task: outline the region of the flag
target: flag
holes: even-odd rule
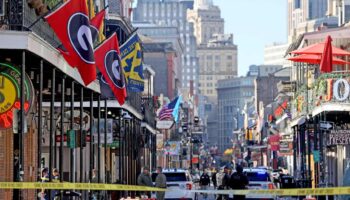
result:
[[[122,64],[123,67],[125,72],[125,76],[128,84],[128,89],[135,92],[142,92],[144,89],[144,85],[143,68],[142,55],[140,43],[140,39],[136,33],[134,33],[120,48],[121,52]]]
[[[103,10],[99,12],[95,17],[91,19],[91,27],[90,25],[92,36],[93,41],[94,43],[102,32],[102,36],[103,34],[103,30],[104,26],[103,25],[106,11],[104,10]],[[104,39],[100,40],[101,41],[105,40]]]
[[[178,96],[172,101],[168,104],[164,106],[163,107],[159,113],[158,117],[160,121],[167,119],[175,118],[174,114],[176,111],[176,109],[178,114],[179,101],[180,103],[181,95],[180,97]]]
[[[327,73],[332,72],[333,57],[332,54],[332,40],[330,36],[328,35],[326,39],[326,41],[324,47],[320,64],[320,67],[321,73]]]
[[[179,96],[174,108],[173,113],[172,111],[173,118],[174,116],[174,121],[177,122],[179,117],[178,118],[179,112],[180,103],[182,102],[182,96]]]
[[[125,79],[123,70],[120,64],[121,64],[120,55],[118,40],[115,32],[113,35],[103,42],[100,46],[96,48],[94,53],[96,58],[96,64],[98,68],[102,74],[104,79],[109,85],[120,105],[124,104],[126,96],[127,96],[125,84]]]
[[[80,74],[85,85],[87,85],[96,79],[95,59],[93,52],[93,44],[88,13],[86,4],[85,0],[69,0],[61,6],[50,14],[45,17],[48,23],[52,28],[61,42],[64,48],[66,55],[64,57],[70,65],[77,67]]]

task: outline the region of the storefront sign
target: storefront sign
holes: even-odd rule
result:
[[[280,141],[280,144],[279,155],[283,156],[292,155],[293,155],[293,145],[291,141]]]
[[[163,149],[164,143],[164,135],[162,134],[157,134],[156,137],[156,146],[158,151],[164,150]]]
[[[350,144],[350,130],[331,130],[331,134],[330,132],[327,136],[327,144],[328,146],[337,145],[346,145]]]
[[[173,126],[174,122],[175,121],[157,121],[156,126],[157,129],[169,129]]]
[[[8,64],[0,63],[0,129],[5,129],[12,128],[14,123],[14,118],[18,116],[14,116],[14,111],[21,109],[20,100],[20,87],[21,77],[20,70],[13,66]],[[33,104],[34,100],[34,89],[30,79],[26,74],[25,79],[25,95],[24,93],[25,101],[24,106],[25,114],[27,114]]]
[[[280,136],[278,135],[273,135],[269,137],[269,142],[271,151],[278,151],[280,148]]]
[[[168,142],[170,146],[169,150],[167,150],[165,151],[165,155],[180,155],[181,142],[175,141],[170,141]]]
[[[327,84],[327,94],[324,99],[326,100],[324,101],[331,101],[332,99],[333,98],[338,101],[344,101],[348,99],[349,99],[350,93],[350,87],[349,82],[345,79],[339,79],[335,80],[331,79],[328,79],[326,80]]]

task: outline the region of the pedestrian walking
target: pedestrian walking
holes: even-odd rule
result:
[[[153,187],[152,179],[150,175],[149,168],[144,166],[143,171],[138,177],[137,181],[138,185],[142,186]],[[151,197],[151,193],[149,192],[147,192],[142,194],[144,195],[146,194],[149,198]]]
[[[230,167],[226,166],[224,167],[224,171],[222,175],[221,175],[222,177],[220,181],[221,184],[218,186],[218,190],[226,190],[230,189],[230,174],[229,176],[231,169],[230,171]],[[218,195],[218,196],[217,200],[228,200],[228,195]]]
[[[52,182],[55,183],[59,183],[60,181],[60,174],[58,169],[56,168],[55,167],[52,171]],[[50,196],[54,197],[54,200],[59,200],[60,198],[60,191],[54,190],[53,189],[51,193],[52,195]]]
[[[41,182],[49,182],[49,173],[48,168],[43,168],[41,172]],[[42,189],[40,193],[40,199],[43,200],[49,200],[49,193],[47,192],[50,192],[44,189]]]
[[[214,168],[211,178],[214,188],[215,190],[217,187],[217,173],[215,169]]]
[[[247,187],[249,183],[249,181],[247,177],[243,172],[243,168],[241,165],[237,165],[236,168],[236,172],[232,174],[232,175],[230,179],[230,187],[235,190],[242,190],[247,189]],[[234,200],[245,200],[245,195],[234,195]]]
[[[200,182],[199,180],[201,190],[207,190],[210,185],[210,179],[209,175],[208,175],[206,170],[205,169],[203,173],[200,177]],[[208,194],[207,193],[203,193],[203,196],[206,200],[208,196]]]
[[[162,167],[157,167],[157,175],[155,181],[155,186],[159,188],[164,188],[165,190],[167,186],[166,181],[166,177],[162,172]],[[157,200],[164,200],[165,196],[165,192],[161,191],[156,192]]]
[[[98,170],[94,169],[92,171],[92,176],[90,182],[93,183],[98,183],[98,178],[97,171]],[[91,199],[93,200],[97,200],[98,198],[98,191],[96,191],[92,190],[91,193]]]

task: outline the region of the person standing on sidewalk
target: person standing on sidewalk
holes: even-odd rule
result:
[[[138,177],[137,182],[138,185],[143,186],[149,187],[153,187],[152,179],[150,175],[149,168],[144,166],[143,171]],[[149,192],[143,193],[148,196],[149,199],[151,197],[151,193]]]
[[[215,190],[217,187],[217,173],[216,169],[213,169],[213,170],[212,174],[211,179]]]
[[[230,181],[230,187],[235,190],[242,190],[247,189],[247,187],[249,183],[249,181],[247,177],[243,172],[243,168],[241,165],[237,165],[236,168],[236,172],[232,174]],[[234,195],[234,200],[245,200],[245,195]]]
[[[222,179],[221,178],[221,183],[218,188],[218,190],[226,190],[230,189],[230,169],[231,171],[230,167],[226,166],[225,166]],[[228,200],[228,195],[224,195],[220,194],[220,196],[219,194],[217,200]]]
[[[155,186],[159,188],[164,188],[165,190],[167,186],[166,181],[166,177],[162,172],[162,167],[158,166],[160,167],[157,167],[157,175],[155,181]],[[158,191],[156,194],[157,198],[157,200],[164,200],[165,194],[165,192]]]
[[[210,185],[210,179],[209,175],[208,175],[206,170],[204,170],[204,171],[200,178],[200,184],[201,190],[207,190]],[[208,194],[207,193],[203,193],[203,196],[206,200],[208,196]]]

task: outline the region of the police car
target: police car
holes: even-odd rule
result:
[[[192,180],[192,178],[188,170],[176,169],[163,169],[163,173],[166,177],[167,181],[167,190],[165,194],[165,199],[168,200],[173,200],[177,199],[186,200],[194,200],[195,198],[195,193],[191,192],[190,190],[194,189],[194,184]],[[152,172],[152,180],[154,184],[157,174],[155,171],[153,174]]]
[[[248,178],[249,182],[248,189],[253,190],[262,190],[275,189],[275,185],[274,184],[271,180],[271,176],[268,170],[260,168],[244,168],[242,173],[245,173]],[[246,195],[246,199],[275,199],[277,198],[273,195]]]

